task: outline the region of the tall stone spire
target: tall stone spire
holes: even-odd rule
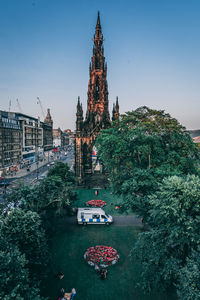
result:
[[[89,74],[88,93],[86,117],[83,120],[83,112],[82,105],[79,97],[78,99],[76,117],[75,151],[75,173],[79,183],[81,184],[86,183],[92,174],[99,170],[95,170],[95,162],[92,156],[93,151],[93,147],[98,136],[103,128],[109,128],[111,124],[109,112],[109,108],[107,76],[107,65],[105,61],[103,43],[103,37],[100,19],[100,13],[98,12],[97,20],[94,37],[93,50],[91,61],[89,65]],[[118,98],[113,110],[113,120],[116,120],[119,114]]]
[[[107,67],[105,63],[104,51],[103,44],[103,36],[100,21],[100,15],[98,11],[97,22],[94,36],[93,55],[91,59],[91,63],[89,69],[89,73],[90,77],[88,87],[88,100],[86,118],[87,119],[91,118],[92,113],[95,123],[101,124],[103,128],[108,127],[108,124],[110,124],[110,120],[108,108],[108,86],[106,77],[107,75]],[[95,127],[95,124],[92,125]]]
[[[83,117],[83,113],[82,104],[80,102],[80,97],[78,97],[77,109],[76,118],[76,131],[78,132],[82,129]]]
[[[116,98],[116,103],[113,104],[112,119],[112,121],[114,121],[118,119],[119,119],[119,110],[118,95]]]
[[[101,29],[100,18],[100,13],[98,12],[97,22],[96,27],[96,29],[94,37],[94,43],[97,49],[100,48],[101,48],[101,47],[103,43],[103,37]]]
[[[112,117],[112,121],[115,121],[115,103],[113,103]]]
[[[48,124],[49,125],[53,128],[53,121],[50,113],[50,109],[48,107],[47,112],[47,114],[45,120],[44,118],[44,123]]]

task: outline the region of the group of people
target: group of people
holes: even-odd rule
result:
[[[58,300],[73,300],[76,294],[76,292],[75,288],[72,288],[71,292],[67,293],[69,292],[64,292],[66,291],[62,288],[60,291],[60,294]]]
[[[98,271],[96,272],[100,274],[100,278],[103,280],[106,279],[107,275],[107,269],[106,268],[102,268],[97,265],[95,265],[95,270]]]
[[[75,288],[72,288],[71,292],[69,292],[69,293],[64,290],[64,288],[62,288],[59,293],[59,297],[58,300],[73,300],[76,294],[76,292]],[[64,273],[62,272],[58,272],[56,276],[56,277],[60,279],[60,280],[63,279],[64,275]]]

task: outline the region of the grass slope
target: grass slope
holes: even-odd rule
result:
[[[101,299],[112,300],[119,299],[123,300],[127,299],[142,300],[171,300],[176,299],[171,296],[161,294],[160,291],[155,291],[149,295],[143,295],[142,291],[136,287],[136,283],[141,272],[141,267],[134,261],[130,259],[129,252],[133,245],[138,235],[139,229],[132,227],[107,226],[99,225],[91,225],[85,226],[76,225],[64,227],[64,226],[57,228],[57,232],[52,240],[51,244],[52,262],[50,266],[51,272],[47,281],[43,283],[43,294],[53,300],[57,299],[58,291],[63,287],[66,291],[70,291],[72,287],[76,287],[77,293],[76,300],[103,300]],[[88,247],[102,244],[111,246],[117,250],[120,256],[118,264],[108,267],[108,275],[106,280],[101,280],[95,270],[85,262],[83,255]],[[55,273],[61,270],[64,272],[64,277],[61,281],[55,277]]]
[[[106,201],[106,206],[103,208],[107,214],[116,215],[128,214],[132,214],[134,213],[126,212],[128,213],[123,213],[120,209],[118,210],[115,209],[116,204],[117,205],[119,206],[123,204],[123,199],[120,197],[111,193],[111,190],[104,190],[99,189],[98,192],[98,196],[95,195],[95,190],[93,189],[82,189],[78,190],[77,191],[78,198],[73,204],[73,206],[80,207],[86,207],[86,202],[90,200],[98,199]]]

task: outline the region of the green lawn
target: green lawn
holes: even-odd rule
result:
[[[52,261],[49,267],[51,272],[46,282],[42,283],[43,294],[53,300],[57,299],[59,289],[63,287],[66,291],[70,291],[72,287],[76,287],[77,293],[76,300],[114,300],[119,299],[124,300],[128,299],[141,300],[171,300],[176,299],[171,296],[161,294],[160,291],[155,291],[150,295],[143,295],[140,289],[136,287],[136,283],[141,272],[141,267],[134,261],[130,259],[129,252],[137,237],[139,229],[134,227],[118,226],[90,225],[86,226],[74,225],[66,226],[62,225],[56,229],[56,233],[51,242]],[[88,247],[102,244],[111,246],[117,250],[121,258],[118,263],[108,268],[108,275],[106,280],[101,280],[93,268],[86,263],[83,257],[84,253]],[[64,272],[65,277],[61,280],[57,279],[54,274],[60,270]]]
[[[111,190],[106,189],[108,190],[100,189],[98,191],[98,196],[95,195],[95,190],[93,189],[82,189],[78,190],[77,189],[78,198],[73,204],[73,206],[78,207],[86,207],[86,202],[90,200],[98,199],[103,200],[106,202],[106,206],[103,208],[107,214],[115,215],[128,214],[126,213],[122,212],[120,209],[118,210],[115,209],[115,206],[118,205],[122,205],[123,203],[123,199],[120,197],[112,194]],[[130,212],[129,212],[127,213],[129,214],[134,214]]]

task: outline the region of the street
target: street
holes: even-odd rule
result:
[[[58,154],[56,154],[54,158],[45,164],[41,166],[39,165],[38,169],[36,168],[34,169],[33,166],[31,168],[35,170],[30,170],[27,174],[21,177],[17,178],[6,178],[6,182],[9,184],[6,189],[6,193],[10,193],[15,189],[21,184],[29,185],[34,184],[38,184],[46,175],[50,167],[51,169],[57,161],[61,161],[68,164],[69,167],[72,171],[73,165],[73,159],[74,153],[73,148],[69,148],[69,150],[67,151],[61,151],[58,156]],[[3,199],[3,191],[4,187],[0,187],[0,201],[4,200]]]

